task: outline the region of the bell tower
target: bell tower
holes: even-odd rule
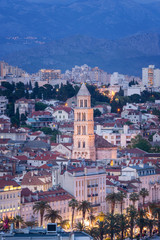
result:
[[[85,84],[83,83],[77,95],[77,107],[74,111],[74,129],[73,142],[72,159],[76,159],[82,157],[80,158],[90,159],[94,161],[96,160],[95,142],[94,127],[93,110],[91,107],[91,96]]]

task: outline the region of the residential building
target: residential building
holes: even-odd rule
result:
[[[38,128],[49,127],[53,120],[52,114],[50,112],[44,111],[36,111],[32,113],[31,118],[28,118],[26,122],[27,124],[32,126],[33,127]]]
[[[49,69],[41,69],[39,72],[41,82],[42,81],[44,81],[49,82],[50,80],[57,79],[61,79],[61,70]]]
[[[6,113],[7,106],[8,102],[8,98],[7,100],[6,96],[0,96],[0,115],[2,115]]]
[[[35,110],[35,100],[31,99],[28,99],[22,98],[18,100],[15,102],[15,114],[18,108],[19,109],[19,113],[20,115],[22,114],[26,115],[27,114],[31,115]]]
[[[54,188],[56,189],[51,188],[47,191],[42,191],[34,193],[30,190],[28,188],[24,188],[23,190],[22,188],[21,199],[21,216],[23,217],[24,221],[29,221],[38,220],[39,223],[40,221],[40,215],[39,213],[33,214],[33,208],[34,204],[38,201],[45,201],[50,205],[52,209],[59,211],[60,215],[61,215],[63,220],[66,219],[68,219],[71,223],[72,210],[70,207],[69,209],[68,202],[74,197],[62,188]],[[44,226],[48,225],[47,224],[47,221],[44,220]],[[75,219],[76,221],[76,217],[75,215]]]
[[[96,215],[101,212],[101,211],[106,212],[106,203],[105,199],[106,193],[106,173],[105,169],[98,167],[78,167],[76,168],[72,167],[65,170],[63,170],[59,173],[57,181],[62,187],[63,188],[71,194],[79,201],[83,201],[85,200],[91,202],[93,208]],[[81,219],[82,217],[81,213],[76,213],[78,214],[77,218]]]
[[[142,80],[143,86],[147,87],[148,88],[159,88],[160,86],[160,69],[155,69],[155,66],[153,65],[149,65],[148,68],[142,68]]]
[[[3,219],[6,217],[11,218],[15,217],[16,215],[20,215],[20,202],[21,190],[21,186],[13,180],[11,180],[6,177],[1,177],[0,180],[0,218]]]

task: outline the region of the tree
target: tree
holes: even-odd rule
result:
[[[117,221],[118,224],[121,232],[121,240],[125,239],[124,238],[124,234],[128,227],[129,227],[128,224],[128,220],[126,216],[127,215],[122,214],[118,215],[120,214],[116,215]]]
[[[134,208],[135,206],[136,201],[140,200],[139,199],[139,195],[138,194],[133,192],[133,193],[130,194],[130,199],[133,203]]]
[[[127,207],[127,212],[128,222],[130,230],[130,236],[131,240],[133,240],[133,231],[137,217],[137,211],[135,207],[131,205],[128,209]]]
[[[21,124],[24,125],[27,123],[25,122],[27,119],[25,114],[21,114]]]
[[[81,202],[80,201],[78,208],[77,207],[78,211],[81,211],[82,213],[83,218],[83,222],[84,224],[85,217],[87,210],[89,213],[89,211],[91,207],[91,203],[85,200]]]
[[[158,235],[160,235],[160,207],[157,205],[156,205],[152,208],[151,209],[152,213],[158,220]]]
[[[90,222],[91,226],[93,226],[93,222],[94,222],[96,218],[93,213],[93,209],[92,206],[89,213],[89,217],[88,218]]]
[[[117,222],[117,218],[118,219],[116,215],[111,214],[107,214],[105,219],[106,221],[106,230],[109,235],[111,240],[113,240],[114,236],[114,234],[118,233],[120,230],[119,226]]]
[[[31,227],[31,228],[35,226],[38,226],[38,222],[34,220],[30,221],[26,221],[25,224],[27,227]]]
[[[95,109],[94,112],[94,117],[100,117],[101,115],[101,111],[99,109]]]
[[[57,219],[58,220],[62,220],[62,218],[59,214],[59,211],[58,210],[54,210],[54,209],[49,208],[46,210],[47,212],[44,217],[45,217],[45,220],[50,221],[53,223],[55,223]]]
[[[71,226],[73,230],[74,220],[74,216],[75,210],[78,206],[78,201],[75,199],[73,199],[69,201],[69,207],[73,208],[72,209],[72,221]]]
[[[98,237],[99,235],[99,240],[103,240],[104,236],[105,234],[106,236],[107,225],[106,220],[102,221],[99,221],[99,219],[96,223],[96,230]]]
[[[67,220],[62,220],[61,218],[61,221],[57,224],[60,226],[64,229],[69,229],[70,227],[69,220],[65,219]]]
[[[132,148],[139,148],[145,151],[149,152],[151,149],[151,144],[145,139],[140,135],[135,136],[137,137],[131,139],[131,144]]]
[[[22,217],[18,215],[17,215],[13,218],[13,222],[15,223],[17,229],[19,229],[20,222],[21,223],[23,223],[24,222]]]
[[[120,202],[121,210],[121,215],[123,211],[123,206],[124,200],[126,197],[126,193],[125,193],[121,191],[118,193],[118,199],[119,197],[118,201]]]
[[[113,216],[114,212],[116,202],[120,201],[119,200],[119,196],[118,193],[111,193],[106,196],[106,201],[110,203],[111,203],[111,212]]]
[[[142,209],[141,208],[138,212],[137,225],[139,226],[140,230],[140,237],[142,237],[143,228],[147,225],[146,214],[146,212]]]
[[[139,193],[143,200],[143,207],[144,209],[145,199],[148,195],[149,197],[149,193],[147,189],[143,188],[139,191],[141,192]]]
[[[155,219],[151,219],[147,218],[146,221],[146,225],[149,229],[150,235],[150,237],[152,237],[152,233],[153,229],[154,226],[158,224],[157,223]]]
[[[78,222],[79,223],[75,224],[75,227],[76,231],[80,231],[81,232],[85,230],[85,226],[84,223]]]
[[[49,127],[45,127],[41,128],[41,130],[44,134],[48,135],[52,135],[52,129]]]
[[[33,213],[40,213],[40,225],[43,226],[43,220],[44,214],[47,209],[50,209],[50,205],[45,201],[39,201],[35,203],[33,207]]]
[[[35,102],[35,111],[44,111],[48,105],[41,102],[37,102],[36,104]]]

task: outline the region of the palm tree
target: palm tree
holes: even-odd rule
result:
[[[60,219],[62,220],[57,224],[60,226],[64,229],[69,229],[70,226],[69,221],[68,219],[64,220]]]
[[[31,227],[31,228],[35,226],[38,226],[38,222],[34,220],[30,221],[26,221],[25,224],[27,227]]]
[[[81,202],[80,201],[78,208],[77,207],[78,211],[82,211],[83,220],[83,224],[84,223],[86,212],[86,211],[90,212],[89,211],[91,208],[91,203],[85,200]]]
[[[142,188],[140,192],[141,193],[139,193],[143,200],[143,207],[144,209],[145,199],[148,195],[149,197],[149,193],[147,189],[146,188]]]
[[[139,226],[140,230],[140,237],[142,237],[143,228],[147,225],[146,213],[147,212],[142,209],[140,209],[138,213],[137,224]]]
[[[45,217],[45,220],[50,221],[52,222],[50,223],[55,223],[57,219],[58,220],[62,220],[62,218],[59,214],[60,211],[59,210],[55,210],[50,208],[46,210],[48,211],[47,212],[44,217]]]
[[[84,223],[78,222],[79,223],[75,224],[76,231],[80,231],[81,232],[85,230],[85,226]]]
[[[35,203],[33,207],[33,213],[40,213],[40,223],[42,227],[43,225],[43,218],[45,211],[46,210],[50,208],[50,205],[45,201],[39,201]]]
[[[93,222],[94,222],[96,218],[93,213],[93,209],[92,206],[89,213],[89,217],[88,218],[90,222],[91,226],[93,226]]]
[[[106,201],[110,203],[111,203],[111,213],[113,216],[114,212],[116,202],[118,202],[119,198],[119,197],[118,193],[111,193],[106,196]]]
[[[20,222],[21,223],[23,223],[24,222],[22,217],[18,215],[17,215],[13,218],[13,222],[15,223],[17,229],[19,229]]]
[[[126,193],[125,193],[121,191],[118,193],[118,196],[119,200],[118,201],[120,202],[121,210],[121,215],[123,211],[123,206],[124,200],[127,196]]]
[[[146,222],[147,227],[148,226],[150,233],[150,237],[152,237],[152,234],[153,228],[157,223],[155,219],[150,219],[148,218]]]
[[[137,211],[135,207],[131,205],[131,206],[127,208],[127,215],[129,223],[130,232],[130,236],[131,240],[133,240],[133,228],[134,230],[135,223],[137,216]]]
[[[109,235],[111,240],[113,240],[114,236],[114,234],[118,233],[120,231],[119,226],[117,222],[117,217],[115,215],[111,214],[107,214],[105,219],[106,221],[106,231]]]
[[[153,215],[156,217],[157,217],[158,221],[158,235],[160,235],[160,208],[157,204],[156,207],[153,209],[152,210]]]
[[[135,202],[139,200],[139,195],[138,194],[133,192],[133,193],[130,194],[130,199],[133,203],[134,208],[135,206]]]
[[[128,221],[126,215],[122,214],[118,215],[116,215],[117,221],[118,224],[121,232],[121,240],[125,239],[124,238],[124,234],[126,230],[128,227]]]
[[[100,233],[99,235],[98,228],[96,227],[91,227],[93,228],[89,228],[85,230],[86,233],[93,237],[93,239],[100,240],[101,240],[100,237]]]
[[[106,234],[106,227],[107,227],[105,219],[104,221],[99,221],[99,219],[96,223],[96,230],[95,234],[99,235],[98,236],[98,239],[100,240],[104,240],[103,239]]]
[[[69,207],[73,208],[72,209],[72,221],[71,226],[73,230],[74,220],[74,216],[75,210],[78,206],[78,201],[77,200],[73,198],[70,202],[69,200]]]

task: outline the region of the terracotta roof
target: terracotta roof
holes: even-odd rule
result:
[[[1,189],[5,187],[5,186],[9,186],[18,187],[20,186],[18,183],[13,180],[7,179],[9,180],[3,179],[1,177],[0,182],[0,187]]]
[[[0,144],[7,144],[10,139],[8,138],[5,139],[4,137],[4,139],[0,139]]]

